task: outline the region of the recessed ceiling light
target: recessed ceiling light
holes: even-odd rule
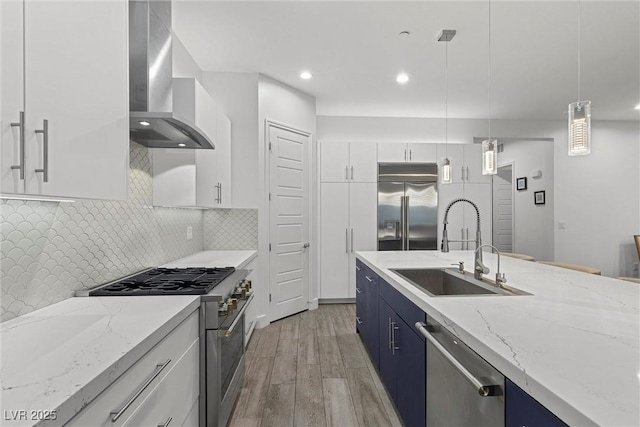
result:
[[[400,84],[405,84],[409,81],[409,77],[408,74],[404,73],[399,73],[396,78],[396,81]]]
[[[184,143],[178,143],[178,146],[180,147],[184,147],[187,145]]]
[[[310,72],[306,71],[305,71],[300,74],[300,78],[307,80],[312,78],[313,76]]]
[[[149,126],[150,124],[149,122],[145,121],[139,121],[139,124],[143,126]]]
[[[406,37],[410,35],[410,32],[405,30],[406,31],[401,31],[399,34],[399,36],[404,37]]]
[[[635,106],[636,111],[637,110],[640,110],[640,104],[639,104]]]

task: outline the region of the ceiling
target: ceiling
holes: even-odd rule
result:
[[[592,117],[601,120],[640,120],[640,111],[633,108],[640,103],[640,0],[614,1],[581,0],[578,20],[578,1],[522,1],[518,0],[468,1],[257,1],[173,0],[173,30],[204,71],[262,73],[316,97],[318,115],[409,117],[444,117],[446,103],[448,118],[487,118],[491,99],[491,117],[510,119],[566,119],[567,104],[578,99],[578,21],[581,27],[580,99],[592,101]],[[450,43],[437,42],[441,29],[455,29],[458,33]],[[394,79],[401,70],[409,74],[411,80],[402,87]],[[307,69],[315,76],[310,80],[300,80],[299,73]],[[401,31],[410,31],[410,36],[400,37]]]

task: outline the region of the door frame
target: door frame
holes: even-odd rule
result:
[[[515,217],[516,190],[515,165],[515,161],[511,161],[499,164],[497,169],[510,166],[511,168],[511,174],[512,182],[511,180],[512,206],[511,210],[512,232],[512,252],[515,252],[516,242]],[[496,200],[492,197],[492,226],[497,212],[494,204]],[[494,178],[492,181],[492,195],[494,194],[494,186],[496,185],[496,181]],[[492,234],[494,232],[492,228]]]
[[[261,275],[265,280],[266,286],[266,323],[261,322],[261,327],[267,326],[270,322],[274,321],[269,298],[271,287],[271,254],[269,250],[269,244],[271,240],[271,216],[269,195],[271,183],[270,177],[271,173],[271,164],[269,152],[269,132],[272,127],[299,134],[309,139],[306,150],[308,174],[308,200],[307,204],[308,220],[308,234],[310,246],[307,251],[309,271],[307,273],[307,300],[308,309],[317,308],[317,296],[313,292],[313,285],[317,265],[315,260],[319,251],[316,244],[315,234],[316,224],[314,212],[314,203],[315,191],[313,185],[314,180],[313,153],[313,137],[312,133],[284,123],[266,118],[264,125],[264,139],[263,144],[264,152],[263,199],[264,215],[258,215],[265,220],[263,227],[263,233],[259,232],[259,240],[261,234],[265,237],[265,242],[258,248],[264,248],[265,262],[261,263],[264,268]]]

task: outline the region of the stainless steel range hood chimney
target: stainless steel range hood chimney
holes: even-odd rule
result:
[[[173,102],[171,12],[171,2],[166,0],[129,0],[129,51],[130,105],[130,139],[148,147],[161,148],[180,148],[213,149],[214,145],[210,138],[180,111],[175,111]]]

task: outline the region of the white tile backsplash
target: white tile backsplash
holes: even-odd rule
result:
[[[241,250],[250,249],[255,250],[258,246],[258,209],[214,209],[205,211],[203,216],[204,228],[204,250]]]
[[[74,291],[94,286],[146,268],[156,266],[203,250],[203,211],[190,209],[152,208],[152,195],[151,156],[148,149],[132,142],[130,146],[130,181],[129,198],[126,202],[81,200],[71,203],[10,200],[0,200],[0,321],[7,320],[73,296]],[[245,213],[226,214],[228,223],[238,226],[248,223]],[[252,241],[245,232],[240,232],[242,245]],[[193,226],[193,239],[186,240],[186,229]],[[223,234],[209,231],[219,243]],[[255,226],[254,240],[257,240],[257,212]]]

